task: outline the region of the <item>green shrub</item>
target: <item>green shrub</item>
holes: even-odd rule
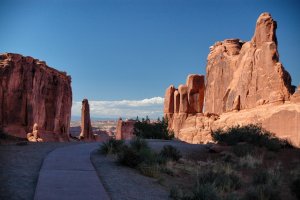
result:
[[[225,171],[224,169],[216,171],[213,169],[208,169],[199,174],[197,178],[197,183],[201,185],[206,184],[214,184],[216,188],[220,189],[219,190],[227,192],[238,189],[241,187],[241,181],[238,175],[233,171]]]
[[[138,137],[136,137],[132,139],[130,143],[131,148],[132,148],[137,151],[140,151],[142,149],[149,148],[149,147],[148,143],[144,140]]]
[[[275,135],[257,125],[249,124],[251,125],[241,126],[235,126],[230,128],[226,130],[222,130],[220,129],[211,133],[212,137],[215,142],[224,143],[230,145],[237,145],[238,143],[245,142],[252,145],[261,147],[265,147],[269,150],[273,151],[277,151],[282,148],[285,147],[289,147],[292,145],[286,140],[282,140],[278,138],[275,137]]]
[[[270,178],[269,175],[268,171],[265,169],[258,169],[260,170],[256,170],[253,175],[252,178],[252,183],[255,185],[268,184]]]
[[[141,173],[142,174],[149,177],[158,177],[159,171],[160,171],[158,166],[154,164],[150,165],[150,164],[141,163],[138,167],[138,169]]]
[[[293,179],[290,185],[290,189],[293,195],[294,195],[298,198],[296,199],[300,199],[300,175],[297,176],[297,177]]]
[[[239,157],[241,157],[245,156],[249,154],[252,154],[254,152],[255,148],[254,146],[250,144],[245,143],[243,144],[238,144],[234,146],[232,150],[235,155]]]
[[[100,144],[100,150],[99,148],[100,153],[107,155],[108,154],[115,154],[121,151],[123,144],[124,146],[124,141],[122,140],[118,140],[111,138],[110,138],[108,142],[104,142],[101,146]]]
[[[134,125],[134,134],[138,137],[150,139],[164,139],[169,140],[173,138],[174,138],[174,134],[168,130],[168,123],[167,119],[164,118],[160,121],[159,119],[158,121],[154,123],[150,123],[150,120],[148,119],[140,121],[138,119],[137,121]]]
[[[230,193],[226,195],[224,199],[225,200],[240,200],[241,198],[235,193]]]
[[[126,166],[133,167],[133,168],[140,164],[143,161],[140,156],[138,152],[139,151],[134,150],[134,149],[127,146],[123,146],[122,151],[121,151],[117,154],[118,156],[118,160],[121,164]]]
[[[255,171],[252,177],[252,181],[253,185],[262,185],[267,184],[272,186],[275,187],[279,185],[281,178],[280,166],[278,163],[275,167],[267,169],[259,169]]]
[[[175,200],[180,200],[184,198],[184,196],[183,192],[179,187],[175,186],[173,186],[170,191],[170,193],[169,197]]]
[[[218,200],[221,198],[218,195],[217,191],[214,185],[212,184],[207,183],[205,184],[197,184],[195,188],[194,186],[193,193],[193,194],[191,198],[189,199],[196,200]]]
[[[244,199],[247,200],[280,200],[280,194],[279,189],[270,185],[259,185],[257,186],[252,186],[245,192]]]
[[[182,156],[179,150],[171,145],[165,145],[161,151],[160,154],[160,156],[168,160],[178,161]]]
[[[239,160],[238,165],[241,167],[254,169],[255,168],[262,164],[262,159],[263,161],[262,157],[257,157],[247,154],[249,155],[243,156],[245,157],[240,157]]]
[[[149,165],[153,165],[157,163],[158,163],[158,159],[159,157],[155,152],[150,149],[146,141],[142,139],[138,138],[134,138],[130,143],[130,146],[128,146],[124,145],[122,149],[118,154],[118,161],[122,164],[131,167],[136,167],[140,164],[143,163]]]

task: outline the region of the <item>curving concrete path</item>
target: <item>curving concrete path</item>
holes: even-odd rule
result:
[[[41,168],[35,194],[35,200],[65,200],[69,199],[76,200],[106,200],[110,199],[101,182],[90,160],[90,153],[99,146],[99,143],[85,143],[56,149],[47,155]]]

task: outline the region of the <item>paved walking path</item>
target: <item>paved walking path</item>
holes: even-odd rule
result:
[[[69,199],[76,200],[106,200],[110,199],[107,194],[90,160],[90,153],[99,146],[99,143],[88,143],[84,144],[73,145],[57,149],[48,154],[44,161],[40,171],[34,200],[65,200]]]

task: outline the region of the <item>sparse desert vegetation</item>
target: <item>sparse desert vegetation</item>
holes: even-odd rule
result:
[[[200,154],[199,152],[197,157],[189,157],[189,154],[182,155],[180,146],[176,148],[172,144],[164,145],[159,149],[155,148],[155,139],[149,143],[143,139],[137,138],[128,143],[121,143],[116,149],[121,149],[121,151],[109,151],[114,153],[114,160],[122,165],[132,168],[144,176],[155,178],[159,184],[169,191],[169,197],[173,199],[223,199],[230,200],[234,199],[249,200],[258,200],[295,199],[299,198],[299,168],[300,164],[299,149],[292,148],[287,141],[283,141],[275,137],[270,133],[255,125],[250,125],[243,127],[233,127],[225,131],[213,132],[213,138],[218,144],[207,144]],[[220,149],[218,151],[212,150],[217,148]]]
[[[158,119],[156,122],[150,123],[150,121],[147,116],[145,120],[144,117],[141,122],[138,117],[136,120],[136,122],[134,125],[134,135],[136,135],[138,137],[146,139],[163,139],[168,140],[174,138],[174,134],[168,128],[168,121],[166,118],[162,118],[162,120]]]

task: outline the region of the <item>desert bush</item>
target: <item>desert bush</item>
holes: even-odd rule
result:
[[[218,193],[216,187],[212,184],[207,183],[205,184],[197,184],[194,188],[192,192],[193,193],[190,199],[195,200],[218,200],[221,198],[218,195]]]
[[[169,160],[178,161],[182,156],[179,150],[171,145],[165,145],[161,151],[159,155],[167,160]]]
[[[168,120],[164,118],[162,118],[161,122],[159,119],[158,121],[154,123],[150,123],[150,120],[145,120],[139,121],[138,119],[134,126],[134,134],[138,137],[150,139],[164,139],[169,140],[173,138],[174,138],[174,136],[173,132],[169,131],[168,128]]]
[[[137,151],[140,151],[142,149],[147,149],[145,148],[149,149],[149,145],[148,144],[145,140],[138,137],[136,137],[132,139],[130,143],[130,147]]]
[[[124,146],[124,141],[122,140],[118,140],[111,138],[110,138],[108,142],[104,142],[102,145],[101,144],[99,149],[100,153],[107,155],[108,154],[115,154],[121,151],[123,144]]]
[[[275,167],[267,169],[259,169],[255,171],[252,177],[252,181],[253,185],[262,185],[267,184],[271,186],[275,187],[279,185],[281,179],[280,164],[276,164]]]
[[[240,196],[235,193],[231,193],[227,194],[223,199],[226,200],[239,200],[242,198],[238,197]]]
[[[277,151],[282,148],[291,146],[291,144],[286,140],[282,140],[278,138],[272,133],[262,128],[261,126],[250,124],[251,125],[241,126],[234,126],[226,130],[222,130],[220,129],[211,133],[213,140],[220,143],[224,143],[230,145],[237,145],[238,143],[245,142],[252,145],[261,147],[265,147],[269,150],[273,151]]]
[[[141,163],[149,165],[154,165],[160,162],[161,157],[151,149],[146,141],[142,139],[138,138],[135,138],[131,141],[129,146],[125,145],[124,144],[122,149],[118,154],[118,161],[122,164],[131,167],[136,167]]]
[[[290,189],[293,195],[294,195],[298,198],[296,199],[300,199],[300,175],[297,175],[292,181],[290,184]]]
[[[265,169],[258,169],[260,170],[256,170],[253,175],[252,178],[252,183],[255,185],[266,184],[268,183],[270,178],[269,176],[270,176],[267,170]]]
[[[246,191],[244,196],[244,200],[280,200],[280,193],[278,188],[272,186],[267,184],[268,185],[264,185],[252,186]]]
[[[140,164],[143,161],[140,156],[138,152],[139,151],[134,150],[134,149],[127,146],[123,146],[122,151],[121,151],[117,154],[118,156],[118,162],[126,166],[133,167],[133,168]]]
[[[254,146],[250,144],[245,143],[243,144],[238,144],[232,147],[234,148],[232,150],[233,152],[236,156],[241,157],[245,156],[249,154],[252,154],[254,152],[255,148]]]
[[[238,164],[240,167],[251,168],[253,169],[262,164],[262,159],[263,161],[262,157],[257,157],[247,154],[249,155],[243,156],[245,157],[240,157],[239,160]]]
[[[160,171],[159,166],[154,164],[152,165],[147,164],[143,163],[141,163],[138,167],[138,169],[141,173],[142,174],[149,177],[158,177],[159,171]]]
[[[197,179],[197,183],[200,184],[214,184],[215,186],[218,190],[228,192],[237,189],[241,187],[241,181],[239,176],[232,169],[227,166],[229,165],[225,165],[222,167],[218,166],[213,168],[210,168],[201,172],[198,176]]]
[[[173,186],[170,190],[170,192],[169,197],[175,200],[181,200],[185,198],[184,195],[183,191],[181,190],[182,189],[176,186]]]

